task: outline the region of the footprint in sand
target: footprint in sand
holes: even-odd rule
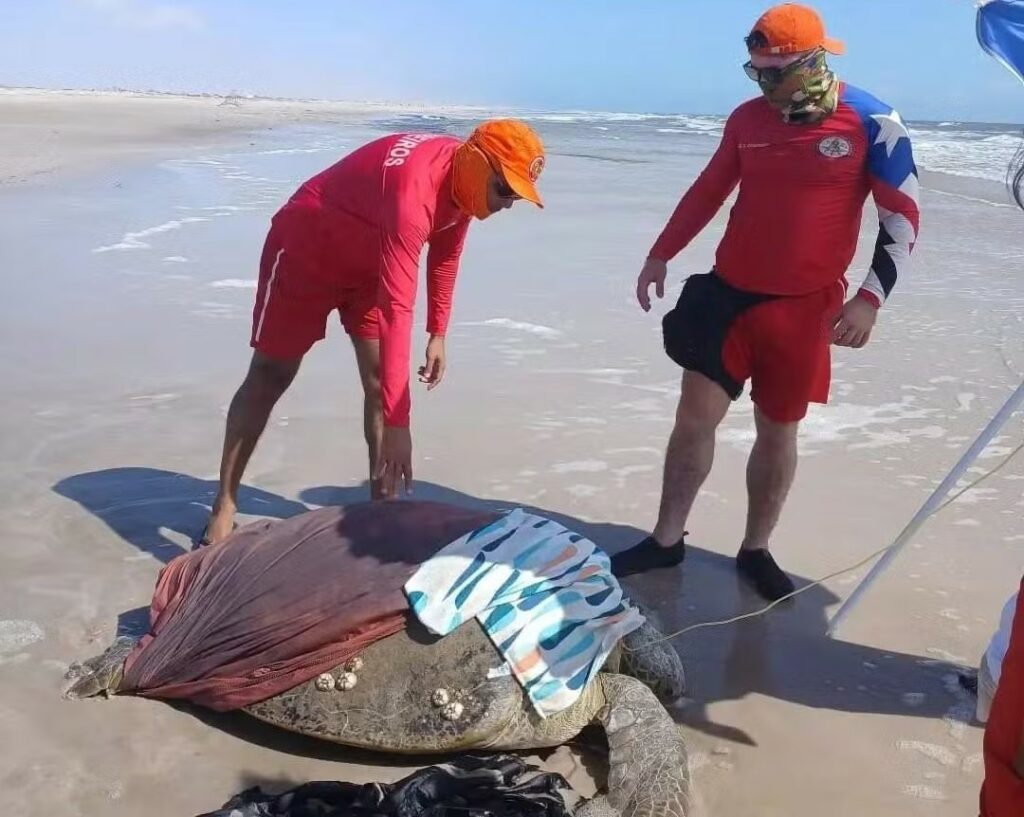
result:
[[[972,393],[961,393],[957,395],[958,407],[960,411],[965,412],[970,410],[973,402],[976,398],[976,395]]]

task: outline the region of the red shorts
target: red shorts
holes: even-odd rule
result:
[[[379,339],[379,318],[375,275],[352,276],[343,275],[310,250],[310,236],[295,236],[275,222],[268,233],[261,258],[258,288],[254,307],[250,345],[266,356],[277,359],[294,359],[304,356],[314,344],[325,337],[329,314],[336,309],[347,334],[364,339]]]
[[[804,296],[783,297],[763,302],[741,313],[729,329],[722,350],[722,361],[727,372],[739,383],[751,379],[751,398],[770,420],[781,423],[797,422],[805,417],[810,403],[827,403],[829,394],[831,375],[831,332],[834,320],[840,314],[846,291],[845,281],[840,281],[824,289]]]

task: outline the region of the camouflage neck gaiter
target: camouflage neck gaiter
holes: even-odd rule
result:
[[[819,52],[813,61],[801,70],[803,78],[802,89],[793,94],[792,101],[782,112],[784,122],[796,124],[808,124],[817,122],[831,115],[836,110],[838,99],[839,81],[835,74],[827,67],[825,52]]]

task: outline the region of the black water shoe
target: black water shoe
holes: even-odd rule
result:
[[[675,566],[683,562],[685,555],[685,534],[674,546],[662,547],[653,536],[648,537],[636,545],[611,557],[611,571],[618,579],[655,569]]]
[[[786,573],[779,568],[768,550],[741,550],[736,559],[737,569],[741,577],[745,580],[765,599],[773,602],[791,594],[795,591],[794,583]]]

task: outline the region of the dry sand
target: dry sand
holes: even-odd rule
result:
[[[235,97],[190,96],[74,91],[30,91],[0,88],[0,185],[19,184],[52,174],[87,171],[104,163],[143,160],[169,155],[176,156],[217,144],[246,142],[250,133],[301,122],[330,123],[361,114],[384,111],[394,112],[396,108],[373,103],[259,99]],[[424,109],[409,105],[400,109],[409,113]]]
[[[251,289],[266,219],[299,180],[394,121],[395,110],[307,112],[303,104],[261,103],[226,112],[215,101],[36,95],[2,97],[4,178],[38,180],[0,187],[5,296],[0,302],[0,543],[0,741],[0,785],[18,814],[180,816],[212,809],[254,781],[277,787],[313,779],[393,779],[402,772],[385,761],[282,736],[248,721],[140,700],[65,702],[58,695],[67,662],[101,651],[119,621],[137,623],[159,569],[200,531],[213,493],[225,406],[246,365]],[[523,209],[474,230],[467,250],[451,335],[449,379],[437,393],[415,395],[418,496],[506,506],[523,502],[567,517],[611,551],[632,542],[653,522],[678,373],[660,351],[658,320],[640,313],[629,295],[638,260],[677,194],[706,156],[654,154],[630,164],[613,148],[582,147],[576,136],[552,127],[544,213]],[[766,618],[689,634],[676,641],[690,674],[693,702],[677,713],[691,747],[694,778],[708,815],[767,817],[894,815],[945,817],[974,813],[980,776],[981,733],[955,680],[955,666],[979,656],[1021,571],[1021,463],[1016,463],[931,522],[836,641],[824,636],[827,616],[864,570],[833,580]],[[775,545],[781,563],[804,581],[848,565],[893,537],[1019,380],[1024,364],[1019,321],[1024,293],[1019,277],[1021,213],[1000,205],[1000,191],[928,175],[924,195],[926,229],[911,279],[902,283],[867,350],[836,354],[834,403],[810,416],[801,439],[805,457]],[[247,476],[244,512],[272,516],[365,497],[358,380],[342,334],[333,325],[277,411]],[[743,528],[743,459],[750,442],[750,404],[743,400],[723,426],[717,466],[691,522],[694,546],[685,567],[629,582],[664,627],[674,628],[754,609],[756,601],[737,585],[730,560]],[[706,269],[723,222],[721,216],[673,271]],[[577,757],[564,748],[547,761],[587,793],[593,785]],[[1021,435],[1018,418],[978,465],[989,468]],[[48,128],[60,131],[57,152],[42,156],[37,145]],[[874,243],[869,222],[859,265]]]

